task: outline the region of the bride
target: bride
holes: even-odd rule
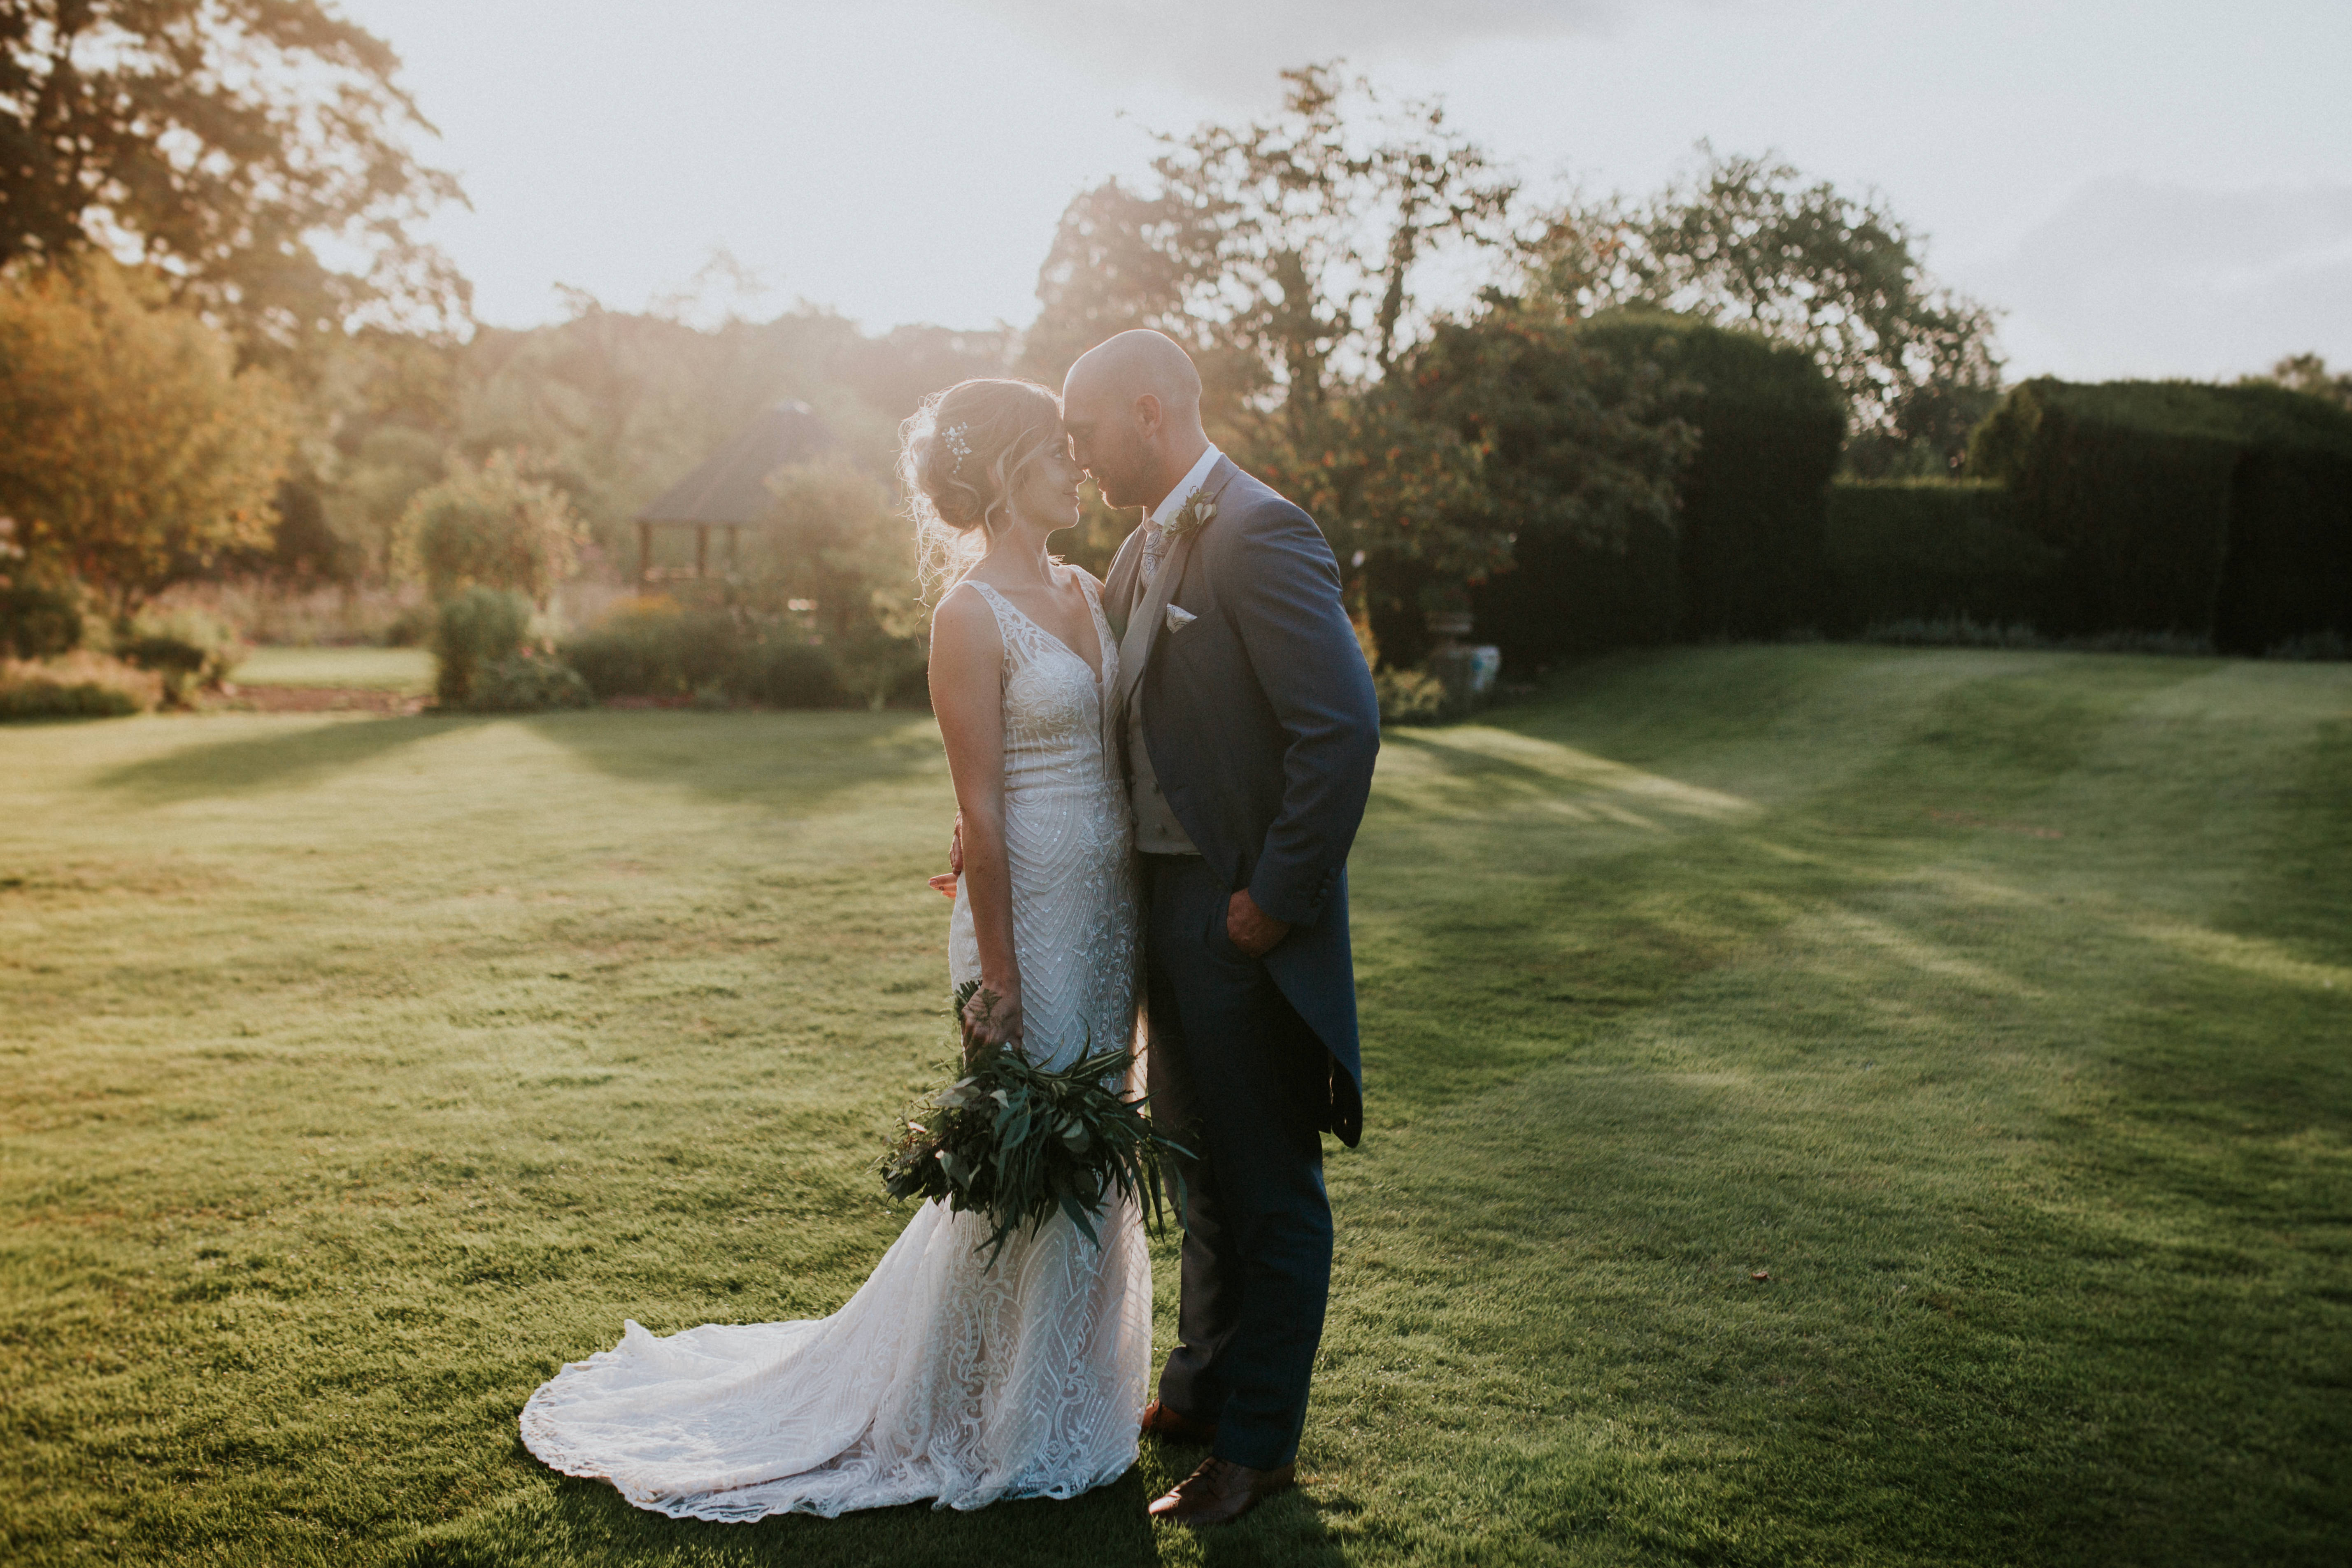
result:
[[[566,1366],[530,1397],[520,1419],[525,1445],[557,1471],[609,1480],[634,1505],[679,1517],[742,1521],[789,1510],[826,1515],[926,1499],[963,1510],[1013,1497],[1070,1498],[1120,1476],[1135,1462],[1151,1338],[1150,1268],[1138,1215],[1126,1201],[1099,1223],[1099,1248],[1062,1215],[1017,1235],[991,1267],[985,1217],[927,1203],[851,1299],[827,1319],[749,1325],[709,1324],[662,1339],[629,1321],[618,1347]],[[1076,521],[1078,479],[1054,394],[1027,382],[978,379],[933,396],[907,425],[900,468],[917,514],[928,580],[952,580],[934,616],[929,681],[961,816],[963,863],[950,928],[950,984],[979,981],[963,1019],[966,1044],[1008,1040],[1055,1068],[1134,1031],[1139,954],[1129,799],[1103,743],[1101,707],[1118,673],[1095,579],[1047,556],[1047,537]]]

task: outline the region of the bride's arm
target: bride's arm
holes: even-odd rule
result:
[[[1021,1040],[1021,979],[1013,938],[1013,910],[1004,825],[1003,732],[1002,693],[1003,642],[993,615],[977,594],[949,593],[934,614],[929,674],[933,706],[944,740],[960,815],[963,886],[967,889],[982,963],[982,986],[965,1010],[966,1045]]]

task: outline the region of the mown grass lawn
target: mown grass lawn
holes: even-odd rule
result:
[[[2352,668],[1824,647],[1683,650],[1597,662],[1484,724],[1391,734],[1353,872],[1370,1081],[1365,1146],[1330,1161],[1341,1247],[1298,1495],[1202,1539],[1146,1525],[1143,1500],[1196,1457],[1150,1448],[1138,1473],[1080,1501],[716,1526],[671,1523],[541,1469],[517,1444],[513,1416],[536,1382],[619,1332],[824,1312],[846,1297],[902,1222],[866,1169],[887,1117],[941,1057],[944,906],[921,882],[941,858],[949,798],[933,729],[920,716],[592,712],[525,720],[205,716],[0,730],[0,1553],[12,1562],[534,1563],[2332,1563],[2352,1540]],[[1174,1283],[1160,1250],[1162,1339]]]
[[[371,689],[421,694],[431,691],[435,668],[430,652],[423,647],[263,647],[251,649],[232,674],[240,686]]]

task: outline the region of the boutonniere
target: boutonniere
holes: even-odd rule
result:
[[[1179,511],[1162,526],[1163,538],[1171,545],[1205,526],[1215,518],[1217,507],[1216,500],[1204,489],[1196,490]]]

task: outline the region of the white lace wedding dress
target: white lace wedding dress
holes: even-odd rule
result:
[[[1101,1215],[1099,1250],[1062,1215],[1009,1242],[992,1269],[981,1247],[987,1223],[926,1203],[850,1300],[826,1319],[746,1325],[710,1324],[663,1338],[629,1321],[619,1346],[567,1366],[533,1394],[520,1417],[525,1446],[557,1471],[610,1480],[632,1504],[679,1517],[742,1521],[789,1510],[826,1515],[926,1499],[961,1510],[1011,1497],[1071,1497],[1120,1476],[1135,1462],[1151,1338],[1150,1269],[1139,1217],[1130,1203]],[[974,582],[1003,632],[1007,833],[1027,1049],[1059,1065],[1133,1032],[1139,970],[1138,915],[1128,801],[1101,744],[1100,703],[1117,678],[1116,647],[1090,584],[1087,588],[1105,666],[1101,675],[993,590]],[[977,977],[981,967],[967,893],[959,892],[950,927],[950,983]]]

